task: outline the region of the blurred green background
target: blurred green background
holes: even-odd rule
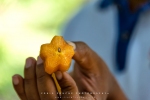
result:
[[[19,100],[12,86],[12,76],[16,73],[23,75],[24,64],[26,57],[31,56],[35,57],[36,58],[39,53],[39,49],[41,44],[49,42],[54,35],[61,35],[61,31],[65,24],[71,17],[75,13],[89,0],[0,0],[0,100]]]

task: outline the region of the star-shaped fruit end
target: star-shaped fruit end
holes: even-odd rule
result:
[[[73,46],[69,45],[63,38],[62,36],[54,36],[50,43],[41,45],[40,53],[40,57],[44,60],[44,64],[45,70],[48,74],[51,74],[57,71],[67,71],[69,69],[73,55],[74,55],[74,50]]]

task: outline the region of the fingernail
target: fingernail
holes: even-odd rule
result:
[[[73,46],[74,51],[76,48],[76,47],[75,43],[74,43],[70,41],[66,41],[69,45]]]
[[[14,75],[12,78],[13,80],[13,84],[15,85],[19,84],[19,80],[17,76]]]
[[[26,61],[25,68],[27,68],[31,67],[32,63],[32,59],[31,58],[27,58]]]
[[[55,73],[57,80],[61,80],[62,78],[62,72],[60,71],[59,71],[55,72]]]
[[[37,62],[37,66],[38,65],[43,63],[43,61],[40,56],[38,56]]]

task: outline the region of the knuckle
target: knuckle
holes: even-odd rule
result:
[[[73,82],[67,81],[69,80],[65,80],[59,84],[63,84],[62,88],[61,86],[63,92],[64,90],[65,92],[74,90],[75,88],[76,90],[76,84]]]
[[[84,42],[79,42],[80,47],[79,45],[80,50],[81,49],[85,49],[88,48],[88,45]]]
[[[78,44],[77,42],[78,53],[79,51],[80,55],[84,56],[83,57],[87,54],[88,54],[90,49],[87,44],[83,42],[79,42]]]
[[[33,83],[35,80],[35,78],[30,78],[32,79],[24,79],[26,85],[27,84],[28,85]]]
[[[45,83],[46,75],[44,74],[37,77],[37,82],[43,83],[44,81]]]

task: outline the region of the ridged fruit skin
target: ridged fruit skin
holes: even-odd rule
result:
[[[51,74],[59,70],[60,71],[67,71],[69,69],[73,55],[74,55],[74,51],[73,46],[69,45],[63,38],[62,36],[54,36],[50,43],[41,45],[40,53],[40,57],[44,60],[44,64],[45,70],[48,74]]]

